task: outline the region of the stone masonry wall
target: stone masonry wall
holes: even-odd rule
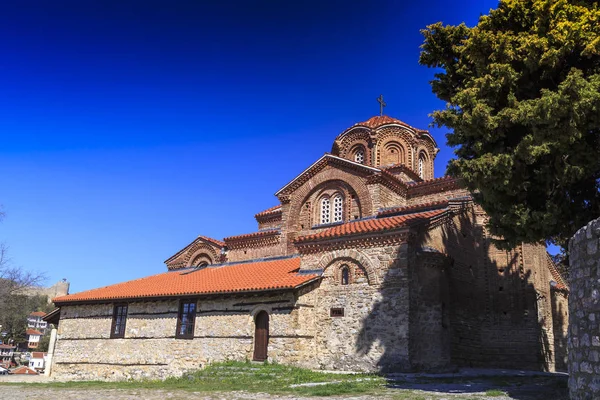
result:
[[[457,216],[450,221],[428,232],[422,240],[424,247],[431,247],[447,255],[452,262],[448,270],[450,297],[449,310],[452,344],[452,362],[460,366],[475,367],[493,367],[544,370],[554,371],[556,357],[564,357],[564,350],[555,353],[555,347],[563,337],[559,333],[566,328],[566,321],[553,308],[550,284],[552,277],[547,266],[545,248],[541,245],[523,245],[512,251],[498,250],[486,235],[480,210],[474,209]]]
[[[600,248],[600,218],[582,228],[574,235],[569,244],[570,264],[569,282],[570,286],[568,355],[569,365],[569,385],[571,400],[590,400],[600,398]]]
[[[407,251],[407,244],[357,249],[343,249],[327,252],[302,255],[303,269],[324,268],[324,278],[318,290],[313,291],[315,309],[314,314],[317,325],[315,363],[319,368],[358,371],[389,371],[394,370],[407,371],[412,369],[409,356],[409,289]],[[350,267],[350,281],[348,285],[341,285],[341,271],[344,266]],[[343,316],[331,316],[332,309],[343,309]]]
[[[203,300],[199,300],[193,340],[175,338],[178,300],[129,303],[124,339],[110,339],[113,304],[63,306],[54,356],[53,376],[61,378],[97,380],[110,380],[156,378],[181,375],[187,370],[199,368],[212,361],[253,359],[254,317],[261,309],[268,312],[270,337],[268,347],[268,360],[311,367],[306,356],[314,354],[314,334],[313,305],[297,299],[293,293],[270,296]]]

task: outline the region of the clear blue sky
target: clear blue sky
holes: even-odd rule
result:
[[[335,136],[351,125],[379,113],[376,97],[383,94],[388,105],[385,112],[412,125],[427,129],[430,111],[444,106],[431,92],[429,83],[434,71],[418,65],[420,29],[433,22],[476,24],[479,15],[498,5],[489,0],[408,2],[399,1],[135,1],[41,1],[5,2],[0,6],[0,35],[3,39],[0,94],[0,202],[8,216],[0,226],[0,239],[9,245],[14,264],[30,270],[48,272],[47,285],[66,277],[75,292],[165,271],[163,261],[201,234],[217,238],[255,231],[254,214],[278,203],[272,194],[330,149]],[[436,161],[436,176],[442,176],[453,151],[445,146],[444,130],[431,129],[442,150]]]

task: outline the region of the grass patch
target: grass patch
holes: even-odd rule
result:
[[[488,390],[485,392],[486,396],[491,397],[496,397],[505,396],[506,394],[506,393],[500,390],[494,389],[490,389],[492,390]]]
[[[320,396],[366,394],[381,393],[385,388],[385,378],[370,374],[336,374],[320,372],[301,368],[276,364],[262,364],[231,361],[212,364],[203,369],[185,374],[181,377],[163,380],[103,382],[99,381],[83,381],[36,383],[35,385],[55,388],[76,389],[144,389],[183,390],[199,392],[227,392],[236,391],[257,392],[273,394],[295,394],[307,396]],[[315,386],[294,386],[308,383],[322,383]]]

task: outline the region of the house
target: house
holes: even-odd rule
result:
[[[29,367],[37,371],[45,370],[44,369],[47,356],[47,353],[41,352],[32,352],[31,356],[29,359]]]
[[[377,116],[351,126],[336,137],[330,152],[321,157],[276,192],[277,205],[254,215],[259,227],[255,232],[216,239],[200,235],[165,261],[168,272],[56,298],[60,322],[53,358],[52,375],[63,378],[90,379],[164,378],[220,360],[268,360],[312,368],[354,371],[394,371],[443,370],[457,366],[552,370],[565,368],[568,288],[542,245],[524,243],[509,251],[497,248],[486,227],[487,216],[457,178],[434,176],[434,160],[438,150],[434,138],[426,131],[387,116]]]
[[[14,362],[13,363],[14,356],[14,352],[16,348],[16,346],[14,346],[6,344],[0,344],[0,366],[4,367],[5,368],[10,368],[10,367]]]
[[[21,366],[19,367],[14,369],[10,371],[11,374],[20,375],[39,375],[38,372],[26,366]]]
[[[28,343],[27,348],[29,349],[33,349],[38,347],[40,339],[43,334],[43,333],[37,330],[33,329],[27,329],[26,331],[27,341]]]
[[[42,319],[47,314],[41,311],[37,311],[30,314],[27,319],[27,328],[34,329],[40,331],[44,335],[46,331],[47,326],[47,322]]]

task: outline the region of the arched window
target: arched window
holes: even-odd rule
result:
[[[354,161],[361,164],[364,164],[365,155],[364,150],[362,147],[358,149],[357,149],[354,156]]]
[[[418,174],[421,179],[425,179],[425,163],[426,161],[425,156],[422,152],[419,156],[418,163]]]
[[[321,201],[321,210],[320,223],[323,224],[327,224],[331,222],[330,211],[331,213],[330,201],[329,197],[323,197]]]
[[[344,285],[348,285],[349,283],[349,269],[347,265],[343,265],[341,271],[341,284]]]
[[[343,219],[343,199],[342,195],[338,193],[334,196],[333,201],[333,219],[332,217],[333,222],[341,222]]]

